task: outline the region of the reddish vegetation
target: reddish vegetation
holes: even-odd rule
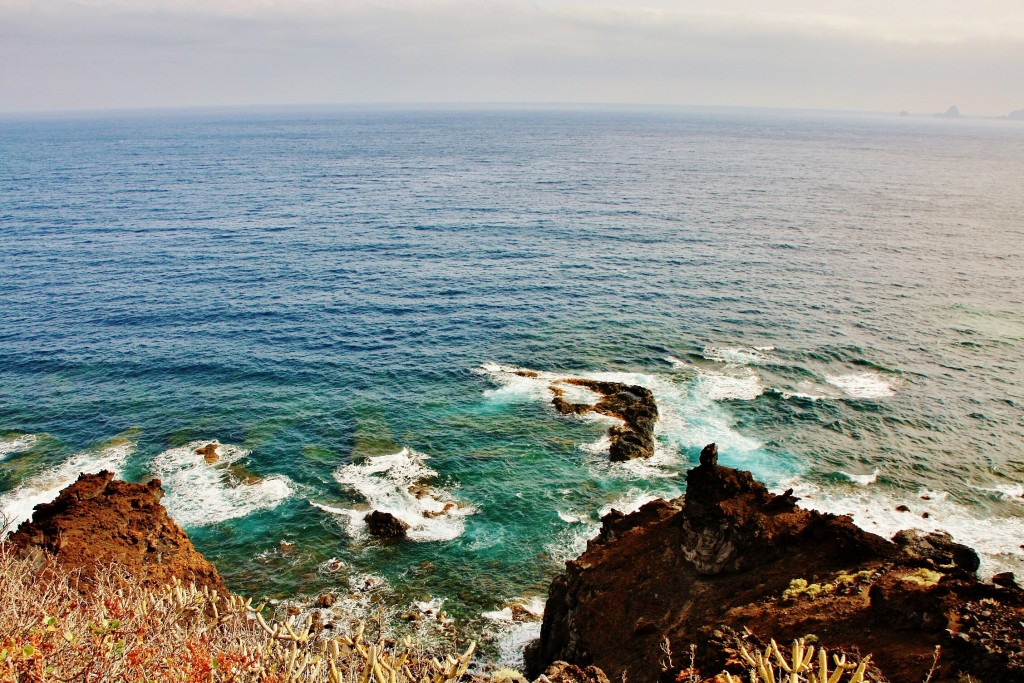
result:
[[[784,642],[813,633],[831,651],[871,654],[879,670],[895,683],[920,683],[930,669],[937,644],[943,651],[931,681],[955,681],[959,672],[968,672],[990,683],[1024,680],[1024,592],[1009,580],[1002,586],[980,583],[975,574],[978,564],[976,553],[941,534],[901,533],[891,542],[857,528],[849,518],[799,509],[792,494],[772,495],[748,473],[718,466],[713,444],[702,453],[701,465],[687,473],[687,495],[673,501],[654,501],[629,516],[614,512],[604,518],[601,533],[551,586],[540,642],[531,655],[534,674],[554,660],[601,667],[613,681],[625,674],[631,682],[689,680],[687,646],[697,644],[696,666],[709,677],[727,668],[740,675],[747,669],[735,655],[739,640],[759,646],[771,638]],[[659,653],[666,637],[676,654],[673,665]]]
[[[173,577],[215,589],[224,596],[228,590],[213,565],[197,552],[183,530],[171,520],[160,501],[164,492],[158,479],[145,484],[136,484],[113,480],[113,473],[104,471],[96,474],[82,474],[76,482],[62,491],[54,502],[37,506],[31,520],[23,522],[7,542],[18,554],[26,555],[39,550],[52,554],[59,565],[65,569],[80,568],[86,578],[98,567],[111,564],[121,565],[143,585],[158,587],[168,584]]]

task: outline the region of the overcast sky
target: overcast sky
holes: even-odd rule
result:
[[[1024,107],[1024,0],[491,0],[0,0],[0,111],[218,105],[455,102],[552,102],[739,105],[892,111],[935,112],[957,103],[964,114],[1001,115]]]

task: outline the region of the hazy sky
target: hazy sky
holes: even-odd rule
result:
[[[0,111],[251,104],[459,102],[572,102],[741,105],[938,112],[956,103],[964,114],[1001,115],[1024,106],[1024,0],[595,0],[0,0]]]

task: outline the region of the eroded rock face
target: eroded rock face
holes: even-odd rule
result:
[[[552,403],[561,414],[582,414],[593,411],[622,420],[622,424],[613,426],[609,429],[610,443],[609,456],[612,461],[622,461],[638,458],[647,458],[654,454],[654,444],[653,430],[658,418],[658,409],[652,393],[642,386],[577,378],[561,379],[561,383],[584,387],[603,396],[595,405],[571,403],[564,398],[564,391],[555,383],[550,388],[554,395]]]
[[[954,542],[949,533],[939,532],[923,533],[917,530],[911,529],[898,532],[892,539],[900,548],[907,561],[918,561],[922,566],[939,570],[954,565],[970,573],[976,572],[980,565],[979,557],[973,549]]]
[[[716,449],[709,447],[702,454],[700,466],[687,473],[688,493],[673,501],[653,501],[631,515],[607,514],[600,533],[551,585],[540,639],[531,655],[531,674],[535,676],[557,659],[581,666],[598,665],[613,681],[625,674],[632,683],[674,680],[681,671],[662,671],[661,645],[667,637],[675,653],[686,652],[690,644],[698,645],[697,664],[702,675],[710,678],[728,666],[734,674],[743,674],[746,666],[727,655],[738,633],[755,645],[773,638],[782,643],[811,633],[832,650],[873,655],[878,680],[884,675],[894,683],[918,683],[927,675],[936,644],[951,655],[941,659],[931,681],[952,681],[967,661],[988,683],[1024,680],[1024,656],[1019,654],[1024,637],[1024,591],[1007,581],[1003,587],[979,582],[976,576],[977,555],[943,534],[902,533],[892,542],[857,528],[849,518],[800,509],[791,492],[774,496],[748,473],[718,466]]]
[[[410,525],[399,519],[390,513],[375,510],[365,515],[364,520],[367,524],[369,533],[374,536],[385,538],[404,538],[407,534]]]
[[[58,563],[66,568],[81,568],[84,577],[92,576],[98,568],[113,563],[123,566],[146,585],[157,586],[169,583],[173,577],[217,590],[223,596],[228,590],[213,565],[197,552],[185,533],[169,516],[160,502],[164,493],[159,480],[138,484],[115,480],[113,473],[105,471],[95,474],[82,474],[75,483],[63,490],[53,502],[36,506],[32,519],[22,523],[6,542],[21,554],[44,551],[53,555]]]

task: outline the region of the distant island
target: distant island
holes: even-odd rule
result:
[[[1008,118],[1012,120],[1024,120],[1024,109],[1019,109],[1014,111],[1013,111],[1008,114]]]
[[[938,118],[943,118],[956,119],[961,118],[961,114],[957,105],[951,105],[946,111],[942,113],[937,113],[933,115]]]

